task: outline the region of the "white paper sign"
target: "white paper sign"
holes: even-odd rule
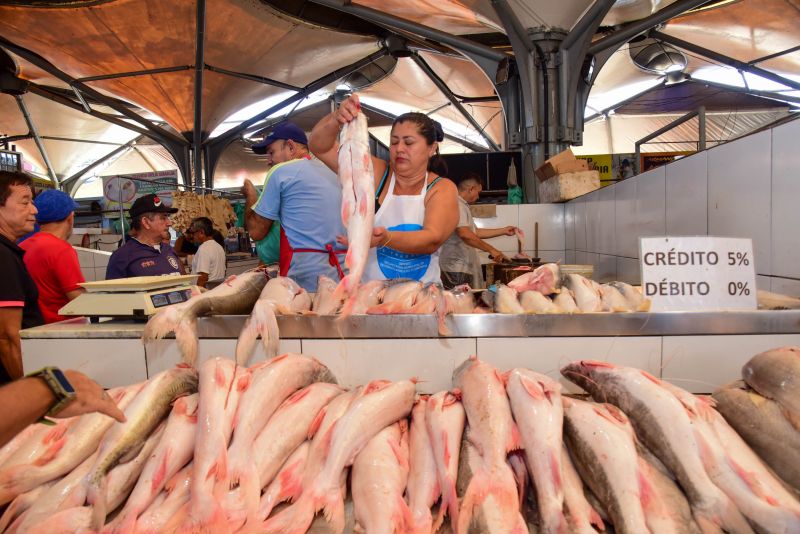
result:
[[[652,300],[651,311],[749,310],[756,310],[757,304],[754,262],[751,239],[697,236],[699,237],[662,237],[640,238],[640,252],[642,275],[642,290],[646,297]]]

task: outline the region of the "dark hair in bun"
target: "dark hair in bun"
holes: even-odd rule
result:
[[[427,115],[419,112],[409,112],[399,116],[393,121],[393,126],[400,123],[411,122],[417,126],[418,133],[425,139],[428,145],[432,145],[435,142],[440,142],[444,140],[444,132],[441,124]],[[429,159],[428,170],[433,172],[441,176],[445,176],[448,172],[446,164],[439,154],[437,146],[436,154]]]

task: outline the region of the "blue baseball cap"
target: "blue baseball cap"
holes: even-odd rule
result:
[[[59,221],[63,220],[78,208],[78,205],[72,197],[62,191],[53,189],[49,189],[40,193],[34,200],[34,204],[38,211],[36,218],[38,223],[42,224]]]
[[[304,145],[308,145],[308,141],[305,132],[298,126],[290,122],[283,122],[274,128],[270,134],[261,141],[253,145],[251,148],[256,154],[265,154],[269,146],[276,140],[291,140]]]

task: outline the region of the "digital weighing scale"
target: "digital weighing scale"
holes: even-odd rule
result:
[[[166,306],[183,302],[199,291],[195,285],[198,275],[167,275],[163,276],[147,276],[80,283],[87,290],[59,310],[59,315],[86,316],[94,323],[101,317],[132,318],[144,320]]]

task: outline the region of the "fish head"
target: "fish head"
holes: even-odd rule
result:
[[[569,363],[561,369],[561,374],[569,380],[593,395],[600,392],[600,380],[603,375],[616,369],[614,365],[606,362],[587,360],[583,360]]]

